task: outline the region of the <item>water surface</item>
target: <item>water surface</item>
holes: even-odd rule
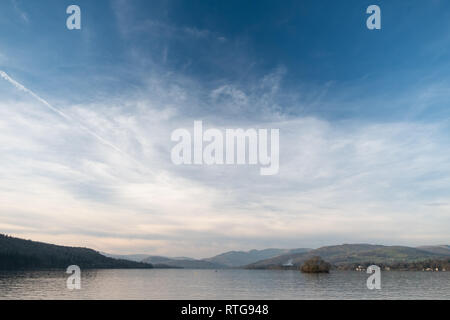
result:
[[[247,270],[201,270],[163,269],[125,270],[82,270],[82,290],[68,290],[66,286],[67,274],[63,271],[0,272],[0,299],[176,299],[308,299],[450,299],[450,272],[404,272],[398,271],[382,272],[382,290],[368,290],[366,284],[369,274],[352,271],[335,271],[328,274],[303,274],[297,271]]]

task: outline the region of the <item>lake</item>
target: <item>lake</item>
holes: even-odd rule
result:
[[[334,271],[329,274],[303,274],[297,271],[253,270],[206,270],[160,269],[125,270],[82,270],[81,290],[68,291],[66,284],[67,274],[63,271],[0,272],[0,299],[169,299],[173,300],[188,299],[210,300],[215,299],[335,299],[450,299],[450,272],[423,272],[383,271],[381,277],[381,290],[367,290],[366,281],[369,275],[363,272],[349,271]]]

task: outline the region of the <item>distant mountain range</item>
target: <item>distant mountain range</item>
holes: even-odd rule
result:
[[[42,269],[64,269],[71,265],[78,265],[81,269],[102,268],[152,268],[152,265],[143,263],[126,260],[120,260],[107,257],[91,249],[85,248],[61,246],[27,240],[20,239],[0,234],[0,270]]]
[[[304,248],[294,249],[271,249],[244,251],[231,251],[209,258],[199,260],[186,258],[171,258],[156,256],[148,256],[140,261],[151,263],[156,266],[168,266],[177,268],[214,269],[235,268],[258,269],[297,269],[307,260],[313,257],[318,256],[330,263],[335,267],[352,269],[353,265],[375,264],[386,265],[393,265],[397,263],[407,263],[420,262],[434,260],[445,260],[450,258],[450,246],[425,246],[416,248],[401,246],[389,246],[365,244],[343,244],[345,245],[327,246],[316,249],[308,249]],[[128,256],[114,256],[125,260]],[[141,257],[146,255],[138,255]]]
[[[296,249],[279,249],[271,248],[271,249],[244,251],[232,251],[221,254],[204,260],[229,267],[241,267],[262,260],[272,258],[277,256],[289,254],[304,253],[310,251],[311,249],[302,248]]]
[[[156,266],[168,266],[178,268],[212,269],[235,268],[260,269],[279,269],[286,268],[297,269],[307,260],[315,256],[319,256],[336,267],[348,267],[361,264],[375,264],[392,265],[396,263],[408,263],[432,260],[444,260],[450,258],[450,246],[445,245],[441,246],[424,246],[415,248],[402,246],[389,246],[365,244],[343,244],[345,245],[327,246],[316,249],[298,248],[300,249],[271,249],[244,251],[231,251],[209,258],[199,260],[187,258],[171,258],[156,256],[137,255],[140,259],[135,261],[140,261],[151,263]],[[128,259],[135,256],[124,256],[110,255],[110,256],[123,259]]]
[[[226,268],[226,266],[207,261],[187,258],[170,258],[155,256],[150,256],[143,260],[143,262],[148,263],[154,264],[160,266],[166,266],[174,268],[197,269],[221,269]]]
[[[263,269],[281,269],[286,268],[297,269],[307,260],[317,255],[337,268],[351,268],[355,265],[374,264],[382,265],[411,264],[428,261],[443,261],[446,266],[450,261],[450,246],[446,245],[438,246],[422,246],[417,248],[402,246],[389,246],[365,244],[348,244],[322,247],[317,249],[300,248],[296,249],[272,249],[241,251],[231,251],[212,257],[204,259],[195,259],[184,257],[177,257],[173,258],[143,254],[117,255],[102,253],[86,248],[60,246],[5,236],[0,234],[0,270],[39,269],[64,268],[72,264],[78,265],[82,268],[153,268],[219,269],[232,268]],[[420,264],[413,267],[420,268]]]
[[[296,268],[300,267],[305,261],[315,256],[319,256],[323,259],[337,267],[356,264],[372,263],[373,264],[393,264],[401,262],[406,263],[417,262],[429,260],[450,259],[450,246],[431,246],[415,248],[402,246],[388,246],[364,244],[343,244],[345,245],[329,246],[323,247],[303,253],[294,253],[282,255],[272,258],[263,260],[247,265],[246,268],[251,269],[272,269],[281,268],[288,263],[291,267]]]
[[[204,259],[195,259],[183,257],[173,258],[158,256],[153,256],[141,254],[133,255],[116,255],[103,253],[106,255],[113,258],[150,263],[156,267],[159,266],[165,266],[177,268],[198,269],[218,269],[243,267],[249,264],[262,260],[286,254],[303,253],[307,252],[311,249],[299,248],[301,249],[280,249],[272,248],[271,249],[244,251],[231,251],[212,257]]]
[[[202,260],[198,260],[186,257],[176,257],[172,258],[160,256],[154,256],[146,254],[119,255],[115,254],[101,253],[104,255],[116,259],[121,259],[139,262],[152,264],[155,268],[176,268],[199,269],[221,269],[225,267],[222,265],[218,265],[208,262]]]

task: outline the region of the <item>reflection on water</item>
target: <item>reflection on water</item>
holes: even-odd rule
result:
[[[241,270],[191,270],[169,269],[153,269],[148,270],[82,270],[82,288],[78,291],[71,291],[66,288],[66,280],[68,276],[64,271],[0,272],[0,299],[396,299],[450,299],[450,272],[382,272],[382,290],[368,290],[366,286],[368,274],[350,271],[346,272],[335,271],[329,274],[305,274],[295,271]]]

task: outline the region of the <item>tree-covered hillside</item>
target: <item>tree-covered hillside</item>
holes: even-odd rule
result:
[[[0,234],[0,270],[40,269],[55,269],[66,268],[70,265],[78,265],[81,269],[106,268],[151,268],[154,267],[150,264],[115,259],[104,256],[92,249],[84,248],[60,246],[27,240],[20,239]]]

